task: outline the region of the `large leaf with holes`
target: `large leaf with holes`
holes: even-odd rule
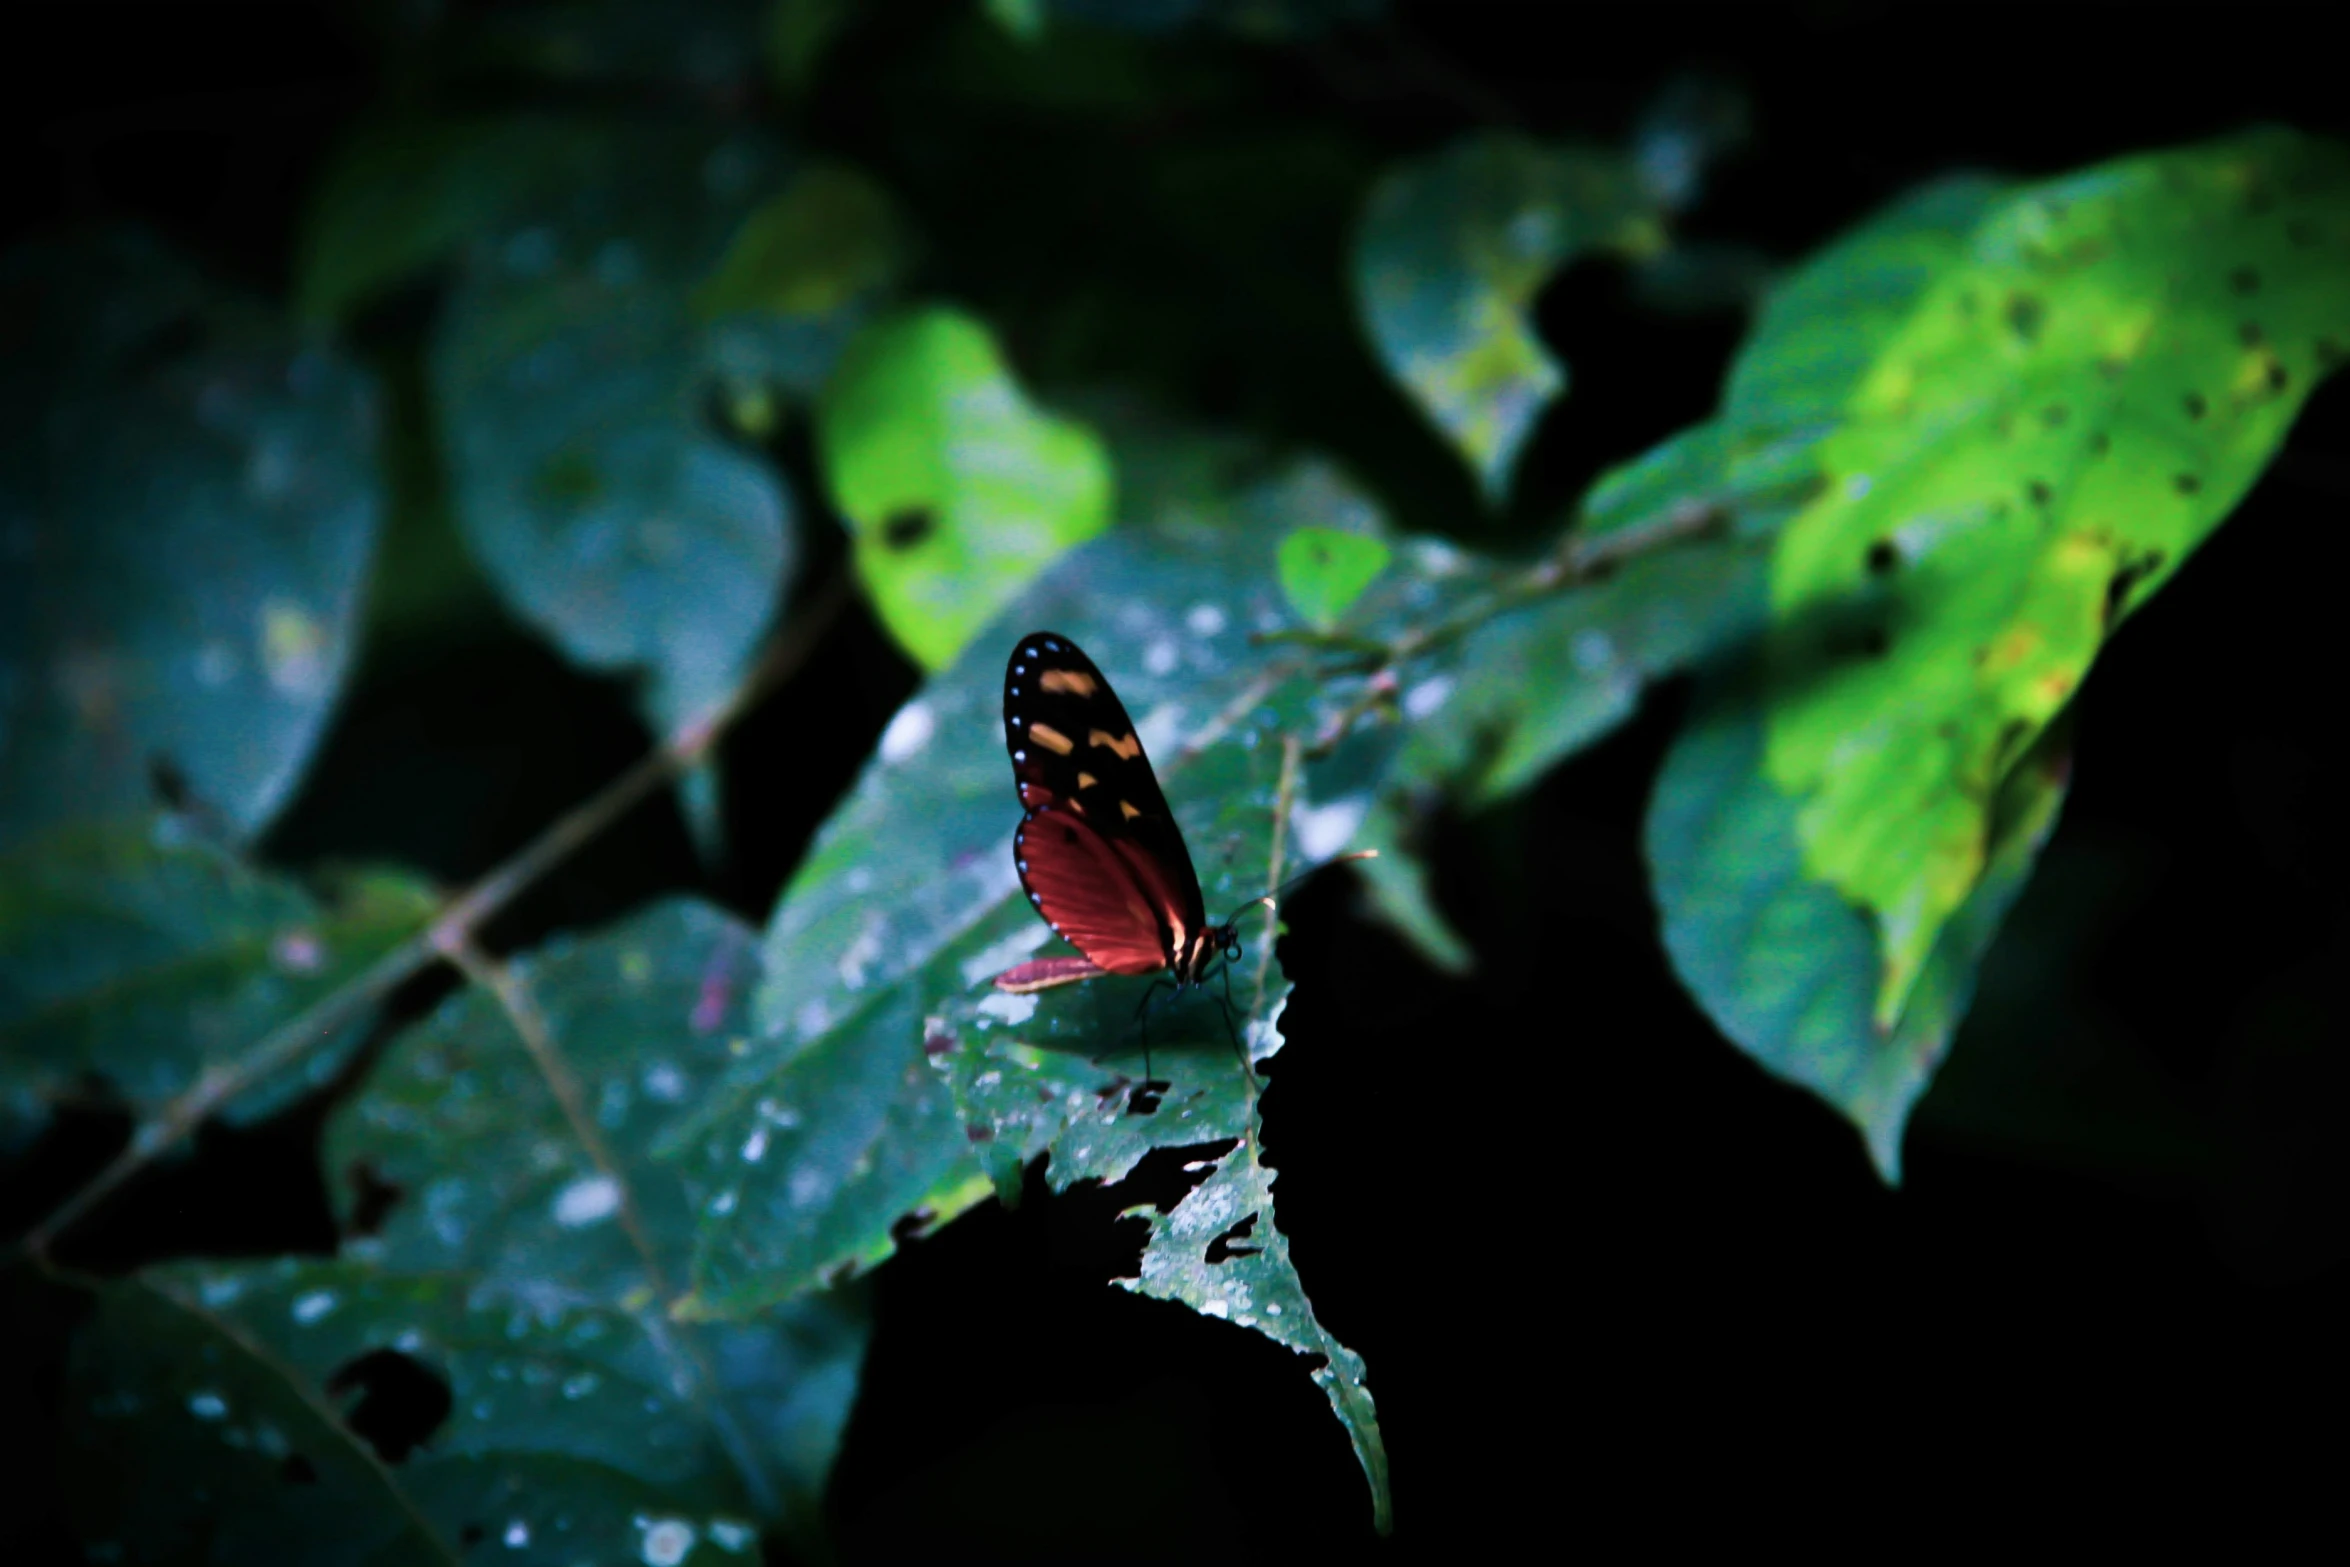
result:
[[[1372,194],[1353,255],[1354,282],[1364,321],[1383,364],[1466,459],[1489,499],[1504,497],[1517,457],[1546,406],[1567,388],[1567,374],[1537,336],[1531,316],[1535,296],[1552,273],[1581,254],[1604,250],[1639,256],[1663,243],[1656,201],[1634,165],[1620,154],[1538,143],[1516,135],[1486,132],[1389,173]]]
[[[1815,454],[1824,488],[1784,532],[1773,561],[1766,769],[1776,788],[1796,801],[1806,871],[1874,918],[1882,947],[1874,1026],[1893,1028],[1948,920],[1973,896],[1991,853],[1993,803],[2007,770],[2070,698],[2104,639],[2226,515],[2259,474],[2316,382],[2350,351],[2350,151],[2283,132],[2266,132],[2179,152],[2137,158],[2013,193],[1994,207],[1882,338]]]
[[[0,844],[62,820],[135,810],[153,802],[158,779],[176,782],[238,837],[258,831],[289,798],[340,690],[381,511],[372,384],[354,367],[251,306],[209,288],[184,264],[138,233],[120,231],[22,248],[0,259],[0,521]]]
[[[324,1148],[358,1237],[341,1261],[157,1270],[109,1292],[98,1327],[77,1352],[75,1396],[83,1443],[75,1481],[91,1535],[122,1526],[104,1500],[118,1489],[155,1498],[136,1525],[163,1535],[212,1519],[290,1556],[301,1546],[315,1483],[329,1482],[358,1514],[352,1529],[386,1538],[419,1528],[446,1554],[496,1539],[509,1559],[683,1559],[698,1545],[714,1560],[754,1548],[761,1531],[806,1535],[856,1387],[866,1328],[857,1291],[810,1294],[737,1323],[683,1325],[670,1319],[706,1193],[649,1152],[745,1045],[757,936],[705,904],[660,904],[608,931],[514,961],[497,989],[466,991],[398,1040],[363,1091],[331,1120]],[[152,1418],[111,1427],[134,1399]],[[106,1457],[133,1437],[129,1460]]]
[[[1120,688],[1189,841],[1212,912],[1220,913],[1276,882],[1307,835],[1324,851],[1344,845],[1396,732],[1381,725],[1311,761],[1301,756],[1336,701],[1361,693],[1360,675],[1324,689],[1309,677],[1320,655],[1291,646],[1252,646],[1251,632],[1295,629],[1272,570],[1281,529],[1295,523],[1359,521],[1365,502],[1326,471],[1308,466],[1246,483],[1213,455],[1144,455],[1140,494],[1165,501],[1065,562],[1024,593],[1007,619],[896,715],[859,787],[823,831],[769,926],[758,1040],[673,1148],[709,1198],[695,1264],[695,1313],[731,1316],[886,1257],[908,1225],[935,1224],[1015,1180],[1021,1164],[1050,1149],[1050,1180],[1119,1179],[1153,1146],[1227,1145],[1249,1133],[1253,1084],[1233,1049],[1239,1041],[1260,1059],[1279,1046],[1273,1021],[1286,986],[1269,962],[1269,928],[1248,921],[1226,1021],[1221,993],[1187,995],[1135,1026],[1142,981],[1108,981],[1034,997],[996,994],[989,977],[1043,947],[1050,934],[1017,891],[1009,839],[1019,816],[1000,721],[1003,657],[1019,632],[1047,625],[1084,643]],[[1373,1478],[1385,1470],[1361,1377],[1343,1372],[1342,1414]],[[1444,583],[1391,572],[1385,618],[1415,591],[1434,609],[1448,599]],[[1164,1091],[1134,1099],[1146,1052]],[[1213,472],[1230,487],[1191,488],[1169,478]],[[1285,758],[1299,757],[1284,794]]]
[[[772,1499],[754,1491],[733,1438],[773,1463],[797,1457],[811,1388],[844,1406],[863,1336],[858,1324],[823,1302],[772,1323],[703,1331],[693,1375],[683,1375],[675,1333],[655,1312],[597,1303],[550,1281],[534,1288],[459,1272],[404,1272],[356,1261],[290,1261],[160,1268],[98,1290],[98,1310],[76,1340],[66,1385],[66,1445],[59,1458],[69,1514],[92,1552],[127,1561],[448,1562],[485,1547],[507,1562],[735,1562],[753,1560]],[[720,1383],[743,1424],[731,1434],[714,1425],[701,1399],[708,1382]]]
[[[1052,559],[1110,525],[1114,484],[1108,452],[1090,429],[1032,406],[984,325],[963,313],[932,307],[874,323],[847,353],[820,404],[818,436],[828,490],[851,526],[856,569],[882,621],[902,647],[927,669],[943,668]]]
[[[763,141],[641,128],[605,139],[606,154],[589,174],[520,206],[473,236],[432,344],[430,367],[460,529],[490,577],[519,613],[584,666],[640,674],[652,717],[667,725],[728,690],[771,620],[794,557],[790,499],[774,466],[718,428],[713,416],[728,388],[768,381],[807,388],[820,379],[840,341],[837,322],[695,313],[693,296],[759,203],[787,186],[788,169]]]
[[[400,876],[378,873],[346,875],[322,898],[195,835],[184,816],[160,815],[59,827],[0,856],[0,1146],[46,1122],[51,1106],[74,1099],[120,1105],[146,1120],[212,1067],[235,1059],[287,1018],[341,987],[423,926],[435,906],[431,890]],[[222,1107],[234,1122],[267,1115],[332,1077],[369,1025],[365,1016],[347,1022],[288,1069],[249,1085]]]

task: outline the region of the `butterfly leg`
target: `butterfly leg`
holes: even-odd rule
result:
[[[1171,985],[1171,980],[1161,977],[1153,980],[1138,1003],[1134,1019],[1145,1059],[1145,1084],[1153,1081],[1148,1034],[1147,1010],[1150,1002],[1162,985]]]

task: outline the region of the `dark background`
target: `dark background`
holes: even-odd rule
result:
[[[880,1270],[874,1348],[829,1499],[845,1559],[1227,1559],[1437,1552],[1482,1529],[1840,1539],[1888,1503],[1906,1507],[1905,1539],[2037,1497],[2096,1512],[2105,1477],[2197,1476],[2136,1512],[2190,1505],[2251,1459],[2282,1499],[2337,1429],[2350,1240],[2342,773],[2324,740],[2343,712],[2338,628],[2350,513],[2350,389],[2317,396],[2251,500],[2119,637],[2078,698],[2075,791],[1944,1076],[1912,1124],[1903,1188],[1884,1188],[1836,1114],[1767,1078],[1714,1034],[1664,968],[1638,845],[1646,793],[1688,693],[1661,687],[1631,726],[1507,806],[1430,825],[1439,899],[1480,954],[1473,977],[1444,979],[1359,915],[1339,874],[1296,896],[1280,956],[1298,985],[1265,1107],[1285,1232],[1324,1323],[1367,1358],[1395,1470],[1399,1537],[1380,1548],[1345,1439],[1294,1357],[1254,1336],[1104,1286],[1139,1250],[1130,1189],[985,1207]],[[1399,5],[1388,23],[1276,48],[1193,34],[1155,43],[1225,83],[1212,103],[1106,136],[932,101],[933,42],[962,6],[881,6],[829,55],[793,133],[876,172],[932,234],[924,285],[993,313],[1041,383],[1136,379],[1176,412],[1334,450],[1412,525],[1504,546],[1554,522],[1591,474],[1707,411],[1741,318],[1650,308],[1611,267],[1574,268],[1543,295],[1540,321],[1575,373],[1501,525],[1478,520],[1466,481],[1342,330],[1345,206],[1318,195],[1266,207],[1286,276],[1164,255],[1122,188],[1171,141],[1334,134],[1375,165],[1484,124],[1616,139],[1667,82],[1697,70],[1744,93],[1754,134],[1712,182],[1687,231],[1793,259],[1918,180],[1958,166],[2041,174],[2266,120],[2350,132],[2350,92],[2319,12],[2250,7],[1884,8]],[[282,296],[301,205],[335,136],[398,87],[375,12],[317,5],[87,6],[18,17],[0,74],[10,230],[125,217],[151,222],[233,280]],[[579,675],[502,616],[434,523],[395,532],[360,671],[302,795],[262,847],[283,864],[385,856],[462,884],[647,746],[620,687]],[[662,889],[698,886],[757,921],[916,675],[856,608],[725,752],[731,863],[705,878],[669,801],[641,809],[497,924],[502,947],[609,917]],[[310,1107],[250,1133],[202,1135],[192,1164],[134,1187],[64,1248],[82,1266],[332,1247]],[[1030,338],[1039,222],[1063,265],[1178,271],[1210,322],[1185,346]],[[61,1126],[0,1184],[12,1234],[102,1163],[128,1127],[89,1116]],[[429,288],[388,302],[357,334],[394,380],[434,302]],[[809,523],[803,593],[839,561],[796,431],[780,437]],[[58,1341],[28,1327],[9,1351],[34,1391],[13,1417],[44,1447],[42,1373]],[[34,1556],[72,1551],[31,1486]]]

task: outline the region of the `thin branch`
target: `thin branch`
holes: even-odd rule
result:
[[[445,955],[472,982],[496,999],[556,1100],[569,1130],[584,1148],[597,1171],[618,1192],[618,1218],[659,1305],[659,1310],[636,1314],[658,1348],[690,1369],[705,1396],[698,1399],[743,1477],[755,1510],[763,1517],[778,1516],[781,1498],[756,1449],[724,1400],[724,1389],[690,1333],[674,1332],[665,1315],[676,1298],[642,1216],[629,1175],[614,1156],[589,1111],[579,1081],[564,1056],[528,982],[510,966],[490,958],[469,938],[460,938]]]
[[[445,907],[425,930],[263,1037],[235,1060],[215,1063],[138,1128],[125,1150],[24,1237],[21,1248],[37,1258],[122,1184],[188,1135],[236,1093],[304,1056],[364,1008],[471,940],[475,931],[539,878],[652,794],[698,763],[749,709],[798,670],[849,601],[851,587],[845,573],[835,575],[774,637],[757,664],[725,698],[679,726],[663,744],[551,825],[536,839]]]

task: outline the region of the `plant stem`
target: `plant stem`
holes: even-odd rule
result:
[[[706,757],[718,741],[752,706],[797,671],[849,601],[850,587],[846,574],[835,574],[773,638],[759,660],[730,693],[703,713],[682,723],[662,744],[544,830],[536,839],[447,905],[427,928],[265,1036],[234,1060],[213,1064],[136,1130],[127,1148],[24,1236],[19,1245],[30,1255],[44,1259],[57,1238],[87,1216],[101,1201],[191,1132],[234,1094],[302,1057],[362,1009],[433,964],[469,946],[478,928],[549,871],[648,797]]]

